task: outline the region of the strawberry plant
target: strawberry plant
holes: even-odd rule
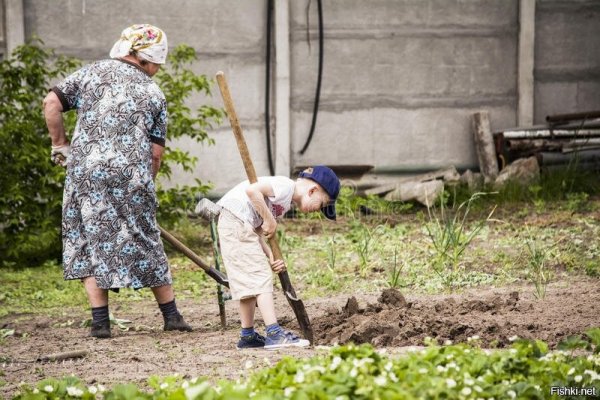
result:
[[[492,351],[479,348],[477,338],[472,338],[468,344],[438,346],[431,340],[426,348],[393,357],[368,345],[335,347],[326,353],[303,359],[285,357],[273,367],[257,371],[245,378],[234,381],[223,380],[213,384],[205,378],[185,379],[181,376],[151,377],[148,381],[149,390],[143,390],[132,384],[120,384],[108,389],[100,385],[87,386],[75,378],[43,380],[33,387],[24,386],[15,399],[95,398],[114,399],[275,399],[374,399],[449,398],[475,399],[480,398],[529,398],[540,399],[551,398],[551,387],[589,388],[600,394],[600,356],[596,354],[576,356],[564,351],[549,352],[545,342],[516,339],[510,350]],[[587,333],[592,341],[597,340],[597,329]]]

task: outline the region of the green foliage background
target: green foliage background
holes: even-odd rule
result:
[[[63,182],[66,171],[50,162],[50,141],[41,106],[43,100],[52,82],[74,71],[81,63],[76,59],[55,55],[53,50],[45,49],[41,40],[35,39],[29,43],[17,48],[9,59],[0,62],[0,141],[4,147],[0,154],[0,260],[0,266],[37,266],[48,260],[60,260],[62,247],[60,235]],[[197,75],[188,68],[196,58],[195,49],[181,44],[170,53],[166,68],[154,77],[165,94],[169,110],[168,138],[177,139],[187,136],[197,143],[213,143],[206,132],[215,124],[219,124],[224,114],[221,110],[204,104],[193,111],[188,105],[191,96],[197,93],[209,96],[211,81],[204,75]],[[190,209],[198,193],[205,192],[209,186],[197,180],[195,185],[166,189],[159,183],[157,192],[160,205],[159,220],[169,226],[186,211]],[[175,166],[186,171],[193,171],[197,159],[184,150],[167,148],[159,176],[166,180],[170,179]],[[72,132],[76,117],[75,111],[65,113],[67,132]]]
[[[12,262],[26,265],[37,264],[48,258],[58,258],[62,248],[60,238],[62,192],[65,172],[52,164],[49,157],[50,141],[41,107],[41,103],[53,79],[61,77],[79,65],[76,60],[60,57],[53,63],[48,62],[54,55],[52,51],[43,49],[39,41],[16,48],[10,59],[0,62],[0,141],[4,146],[0,154],[0,250],[2,266]]]

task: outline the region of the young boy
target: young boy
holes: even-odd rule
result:
[[[223,209],[219,217],[218,228],[222,257],[229,280],[232,298],[240,301],[241,334],[237,349],[254,348],[274,349],[291,346],[304,347],[309,345],[308,341],[282,329],[277,322],[273,298],[272,270],[277,273],[286,269],[283,260],[275,260],[266,240],[275,234],[277,225],[276,218],[283,216],[294,204],[300,212],[306,213],[321,210],[328,219],[336,220],[335,203],[340,190],[340,181],[331,169],[321,164],[302,171],[296,181],[280,176],[258,178],[258,182],[251,184],[246,180],[229,191],[218,203]],[[254,315],[257,304],[263,318],[266,328],[266,338],[254,331]]]

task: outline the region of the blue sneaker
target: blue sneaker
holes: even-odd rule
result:
[[[265,342],[264,349],[272,350],[287,347],[306,347],[310,345],[310,341],[300,338],[291,332],[282,330],[278,333],[273,335],[267,335]]]
[[[255,332],[254,334],[246,336],[242,336],[238,342],[237,349],[252,349],[263,348],[265,345],[265,337]]]

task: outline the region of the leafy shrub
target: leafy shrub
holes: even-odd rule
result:
[[[120,384],[109,390],[100,385],[87,387],[75,378],[47,379],[38,383],[35,388],[24,387],[16,399],[45,399],[78,397],[92,399],[98,394],[105,399],[248,399],[336,399],[479,398],[551,398],[550,387],[557,386],[579,388],[595,388],[597,394],[600,390],[600,376],[597,371],[600,361],[599,355],[575,356],[563,351],[549,353],[546,344],[540,341],[516,340],[511,349],[491,352],[477,348],[477,338],[472,338],[471,343],[441,347],[433,344],[421,351],[412,352],[398,358],[392,358],[368,345],[336,347],[326,354],[304,359],[285,357],[273,367],[257,371],[246,378],[236,381],[221,380],[215,386],[204,378],[187,380],[177,376],[162,378],[153,377],[148,380],[151,392],[142,391],[132,384]]]
[[[62,249],[60,238],[62,191],[65,174],[64,170],[51,163],[49,155],[51,143],[41,109],[42,100],[46,95],[52,80],[64,76],[79,65],[76,60],[59,56],[52,64],[53,52],[40,47],[40,40],[16,48],[9,59],[0,62],[0,141],[4,147],[0,154],[0,188],[0,263],[38,264],[49,258],[59,258]]]
[[[42,48],[41,40],[35,40],[17,48],[9,59],[0,62],[0,141],[6,146],[0,154],[0,188],[0,266],[13,265],[38,265],[49,259],[60,260],[62,246],[60,239],[62,195],[65,170],[51,163],[49,156],[50,150],[50,140],[41,108],[42,100],[53,82],[77,68],[81,64],[73,58],[55,57],[54,51]],[[196,58],[194,48],[180,44],[169,56],[167,70],[160,71],[156,76],[156,81],[162,88],[167,99],[169,110],[168,138],[175,139],[187,136],[197,143],[211,143],[206,130],[222,120],[223,112],[213,107],[203,105],[192,111],[187,104],[191,95],[199,92],[210,96],[210,81],[206,76],[194,74],[188,67]],[[197,180],[196,186],[185,186],[166,189],[159,184],[157,192],[160,204],[159,219],[169,225],[191,207],[197,194],[207,190],[208,186]],[[177,149],[167,148],[159,174],[167,180],[171,178],[173,167],[178,166],[185,171],[192,171],[197,160],[187,152]],[[72,132],[76,115],[74,111],[65,114],[67,132]]]

